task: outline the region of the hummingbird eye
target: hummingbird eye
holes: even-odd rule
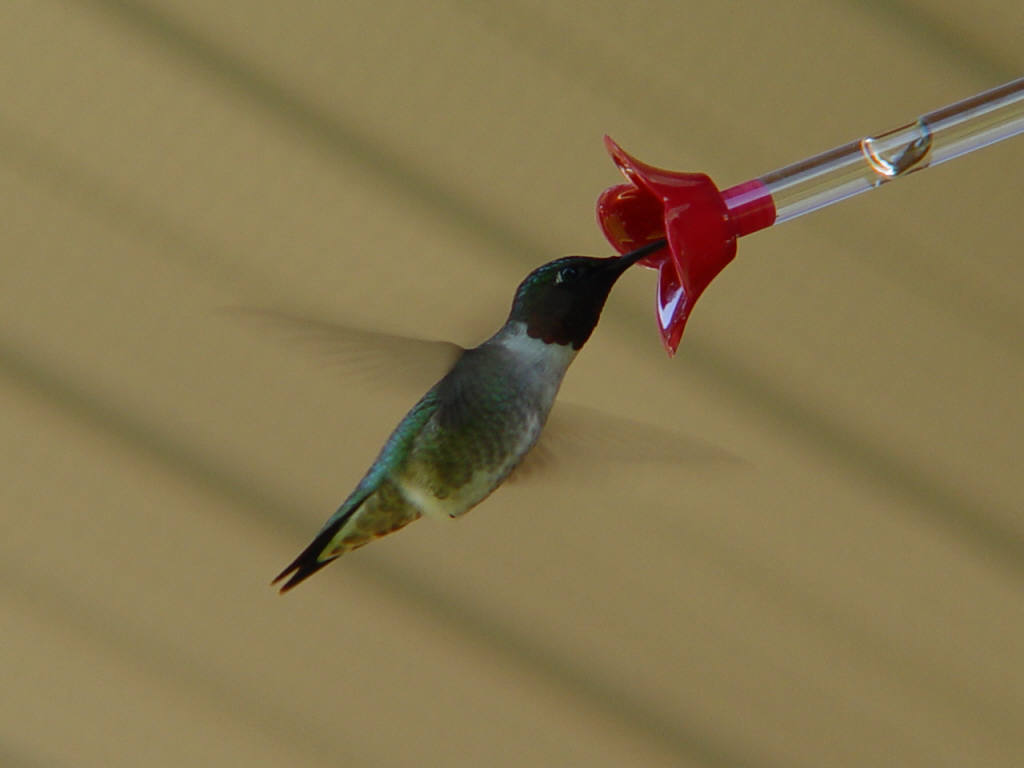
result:
[[[578,271],[577,267],[569,265],[571,266],[565,266],[558,270],[555,276],[555,284],[560,284],[573,279],[578,276]]]

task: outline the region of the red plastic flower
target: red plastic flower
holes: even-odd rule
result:
[[[657,320],[665,348],[670,356],[674,355],[695,302],[710,282],[735,257],[737,237],[771,225],[775,218],[774,204],[759,181],[754,181],[720,192],[709,177],[703,174],[666,171],[637,161],[606,135],[605,144],[614,161],[630,183],[606,189],[598,199],[597,212],[600,226],[617,252],[624,253],[658,239],[667,238],[668,248],[643,259],[640,263],[659,270],[657,297]]]

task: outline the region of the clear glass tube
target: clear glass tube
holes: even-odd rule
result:
[[[786,221],[879,186],[892,180],[1024,132],[1024,77],[920,117],[914,122],[876,136],[861,139],[764,175],[746,185],[754,184],[770,194],[775,206],[775,223]]]

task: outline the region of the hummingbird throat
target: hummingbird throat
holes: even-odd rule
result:
[[[525,316],[526,333],[529,337],[540,340],[546,344],[571,345],[573,350],[579,351],[589,338],[596,326],[600,313],[599,307],[596,312],[592,306],[575,306],[564,312],[551,312],[549,307],[536,307]]]

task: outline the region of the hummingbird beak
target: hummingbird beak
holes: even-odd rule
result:
[[[610,271],[614,274],[615,278],[619,277],[627,269],[641,259],[667,246],[667,240],[663,238],[647,244],[639,248],[624,254],[613,260],[609,260],[608,266]]]

